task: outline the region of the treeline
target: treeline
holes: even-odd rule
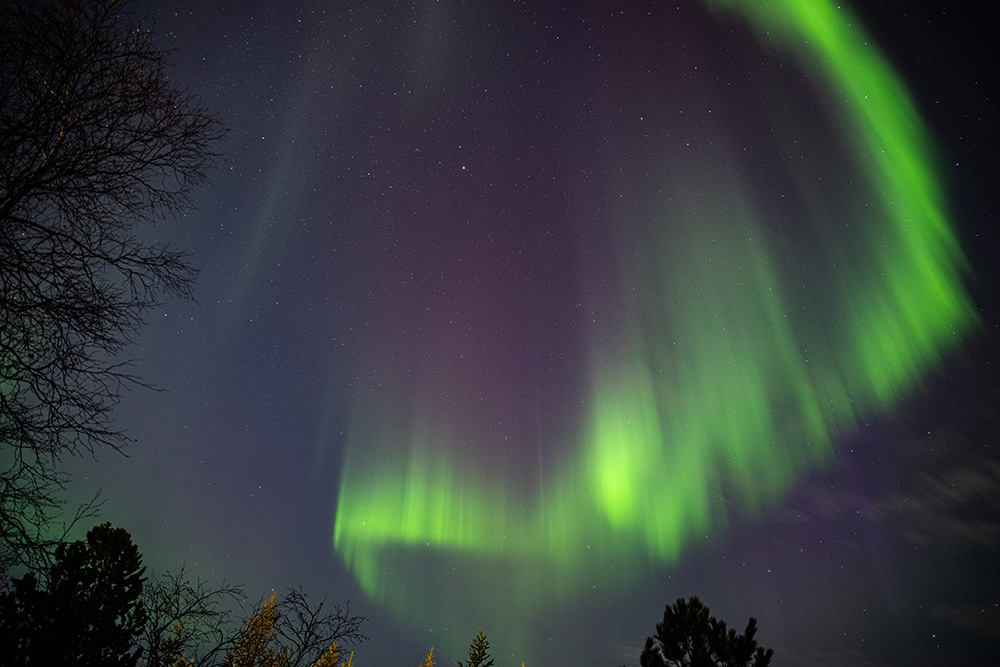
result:
[[[34,571],[13,579],[0,596],[0,666],[84,664],[93,667],[354,667],[354,654],[344,647],[368,639],[360,632],[365,616],[353,616],[337,604],[325,611],[325,600],[312,605],[304,592],[295,589],[261,600],[242,618],[236,612],[245,598],[238,587],[213,588],[179,573],[146,579],[140,551],[126,531],[106,523],[89,530],[85,540],[59,544],[42,582]],[[743,634],[727,627],[725,622],[714,618],[697,597],[668,604],[654,636],[648,637],[639,657],[640,667],[768,667],[774,651],[757,646],[755,618],[750,619]],[[467,660],[458,662],[458,667],[494,667],[487,636],[481,629],[470,645]],[[418,667],[436,666],[433,646]]]

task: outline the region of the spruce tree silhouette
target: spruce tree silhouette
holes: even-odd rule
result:
[[[458,667],[493,667],[494,662],[489,653],[489,643],[482,629],[480,629],[476,637],[470,645],[469,652],[469,658],[467,662],[457,661]]]

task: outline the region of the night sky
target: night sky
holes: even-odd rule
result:
[[[172,73],[228,124],[224,161],[193,210],[154,229],[155,238],[190,248],[199,273],[196,303],[173,301],[155,313],[133,352],[140,375],[166,392],[134,391],[116,413],[135,441],[126,459],[109,452],[73,464],[79,498],[102,489],[104,518],[128,529],[154,571],[187,566],[199,578],[245,584],[251,597],[297,585],[370,617],[355,658],[361,667],[417,664],[432,644],[444,665],[460,658],[479,627],[489,636],[497,665],[632,665],[667,602],[694,594],[735,627],[757,616],[761,644],[775,649],[774,665],[984,665],[1000,646],[1000,491],[997,264],[997,88],[990,74],[998,10],[979,3],[867,2],[861,13],[827,0],[635,2],[161,1],[133,5],[174,52]]]

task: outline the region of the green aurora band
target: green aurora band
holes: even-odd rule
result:
[[[410,563],[446,559],[439,571],[474,584],[488,601],[469,627],[490,627],[489,606],[505,607],[528,626],[531,614],[562,605],[596,582],[613,590],[635,583],[643,568],[673,563],[698,540],[724,530],[731,506],[746,515],[781,497],[801,474],[831,459],[834,435],[850,430],[861,415],[890,410],[978,321],[962,282],[969,272],[949,222],[932,141],[903,85],[848,12],[828,0],[708,0],[710,9],[736,12],[748,22],[763,46],[793,55],[815,91],[835,110],[826,120],[836,126],[863,184],[845,197],[856,220],[812,221],[820,236],[815,267],[837,267],[827,281],[808,275],[810,268],[787,266],[744,192],[734,163],[723,176],[725,196],[693,200],[691,183],[674,183],[669,209],[641,211],[655,230],[670,213],[669,243],[623,239],[617,251],[643,260],[620,263],[628,289],[622,323],[591,350],[584,415],[575,428],[575,452],[528,493],[504,480],[517,479],[501,467],[489,474],[472,464],[444,423],[421,421],[404,433],[385,433],[385,427],[358,425],[348,437],[332,543],[365,592],[403,618],[435,618],[457,602],[408,569]],[[796,294],[803,282],[822,286],[823,313],[803,312]],[[409,454],[376,460],[361,452],[381,441]],[[804,177],[796,181],[797,196],[807,204],[826,196]],[[850,229],[850,243],[836,236]]]

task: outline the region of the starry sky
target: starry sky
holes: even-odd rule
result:
[[[154,313],[134,352],[140,375],[166,392],[133,391],[116,413],[135,441],[129,453],[72,462],[80,498],[101,489],[105,518],[129,529],[154,571],[187,565],[198,577],[244,584],[251,596],[298,585],[369,616],[359,665],[417,664],[432,644],[444,663],[458,659],[479,628],[486,630],[498,665],[632,665],[667,602],[694,594],[734,626],[754,615],[778,665],[985,664],[1000,642],[1000,457],[997,440],[997,89],[986,68],[998,12],[975,3],[866,2],[862,9],[825,1],[560,2],[163,0],[132,5],[172,50],[173,75],[217,111],[228,128],[224,160],[192,210],[155,228],[154,236],[191,249],[199,274],[196,303],[172,301]]]

